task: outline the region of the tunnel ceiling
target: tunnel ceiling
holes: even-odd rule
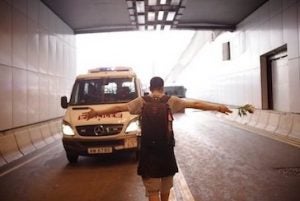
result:
[[[41,0],[46,5],[74,30],[75,34],[85,33],[123,31],[134,30],[155,30],[159,29],[164,30],[168,29],[211,30],[234,30],[236,25],[267,1],[268,0],[142,0],[53,0]]]

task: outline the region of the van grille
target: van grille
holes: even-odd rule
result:
[[[76,129],[79,135],[84,136],[106,136],[119,134],[122,130],[123,126],[123,124],[99,124],[97,125],[77,126]]]

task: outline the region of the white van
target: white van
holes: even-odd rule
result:
[[[137,137],[140,133],[139,124],[139,120],[137,115],[132,115],[128,112],[122,112],[109,115],[103,115],[87,120],[83,118],[82,113],[88,111],[92,108],[96,110],[110,106],[119,103],[126,103],[136,98],[141,95],[141,88],[140,83],[135,74],[131,68],[118,67],[114,68],[101,68],[90,70],[88,74],[78,75],[74,84],[69,102],[66,96],[61,97],[61,106],[66,109],[65,115],[62,122],[63,142],[67,157],[70,163],[76,163],[79,155],[90,155],[105,154],[120,151],[138,151],[138,146]]]

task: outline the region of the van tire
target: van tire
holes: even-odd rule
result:
[[[69,152],[67,152],[66,155],[69,162],[70,163],[77,163],[78,159],[78,154],[73,153]]]

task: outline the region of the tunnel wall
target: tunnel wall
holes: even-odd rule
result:
[[[60,96],[69,94],[76,74],[75,53],[75,36],[72,30],[39,0],[33,0],[11,1],[0,0],[0,95],[0,131],[45,121],[62,116],[63,111],[60,107]]]
[[[219,102],[231,105],[241,105],[247,103],[252,103],[258,108],[262,108],[261,72],[260,56],[286,44],[288,57],[289,97],[285,98],[290,100],[289,105],[289,112],[300,113],[300,71],[299,62],[300,6],[299,1],[295,0],[283,1],[285,0],[270,0],[259,8],[238,25],[236,30],[232,32],[224,32],[216,37],[216,39],[204,45],[180,77],[178,81],[185,84],[188,88],[187,95],[215,102]],[[222,54],[223,43],[230,42],[231,58],[230,60],[223,61]]]

